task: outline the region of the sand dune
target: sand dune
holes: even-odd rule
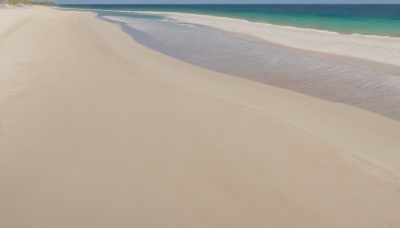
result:
[[[139,45],[115,25],[98,19],[92,13],[39,9],[0,10],[0,66],[1,86],[11,92],[1,93],[0,176],[0,227],[195,227],[396,227],[400,225],[400,186],[398,182],[400,158],[400,123],[366,111],[316,99],[292,92],[194,67],[162,55]]]

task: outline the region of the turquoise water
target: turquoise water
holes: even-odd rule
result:
[[[275,24],[331,31],[347,34],[352,34],[356,33],[361,34],[400,37],[400,4],[396,5],[61,5],[61,7],[104,10],[112,10],[115,12],[108,12],[109,16],[119,13],[115,11],[149,11],[176,12],[202,14],[243,19],[255,22],[263,22]],[[138,17],[149,17],[137,14]]]

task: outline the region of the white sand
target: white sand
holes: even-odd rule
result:
[[[174,227],[320,227],[379,228],[400,226],[400,164],[400,123],[359,109],[324,101],[250,81],[215,73],[186,64],[162,55],[139,45],[115,25],[97,19],[90,13],[59,11],[41,8],[15,11],[0,11],[0,74],[24,82],[24,86],[8,83],[0,86],[15,91],[0,104],[1,117],[0,162],[0,227],[10,228],[27,227]]]
[[[400,38],[390,37],[374,36],[355,34],[349,35],[341,34],[333,32],[316,30],[274,25],[265,23],[250,22],[245,20],[196,14],[155,12],[144,12],[166,16],[173,19],[184,22],[204,25],[230,32],[240,33],[253,36],[273,43],[299,49],[343,56],[399,66],[400,66]]]

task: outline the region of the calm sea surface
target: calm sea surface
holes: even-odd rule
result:
[[[256,22],[265,22],[274,24],[334,31],[347,34],[354,33],[374,35],[393,36],[400,37],[400,4],[396,5],[350,5],[345,5],[61,5],[64,7],[72,7],[86,9],[113,10],[146,11],[180,12],[202,14],[238,18]]]

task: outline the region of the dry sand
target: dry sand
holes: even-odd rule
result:
[[[400,226],[400,139],[400,123],[363,110],[324,101],[254,82],[212,72],[186,64],[162,55],[139,45],[115,25],[96,19],[92,13],[39,9],[0,10],[0,109],[1,113],[0,158],[0,226],[5,228],[64,227],[86,228],[91,227],[169,227],[173,228],[220,227],[301,227],[380,228]]]

